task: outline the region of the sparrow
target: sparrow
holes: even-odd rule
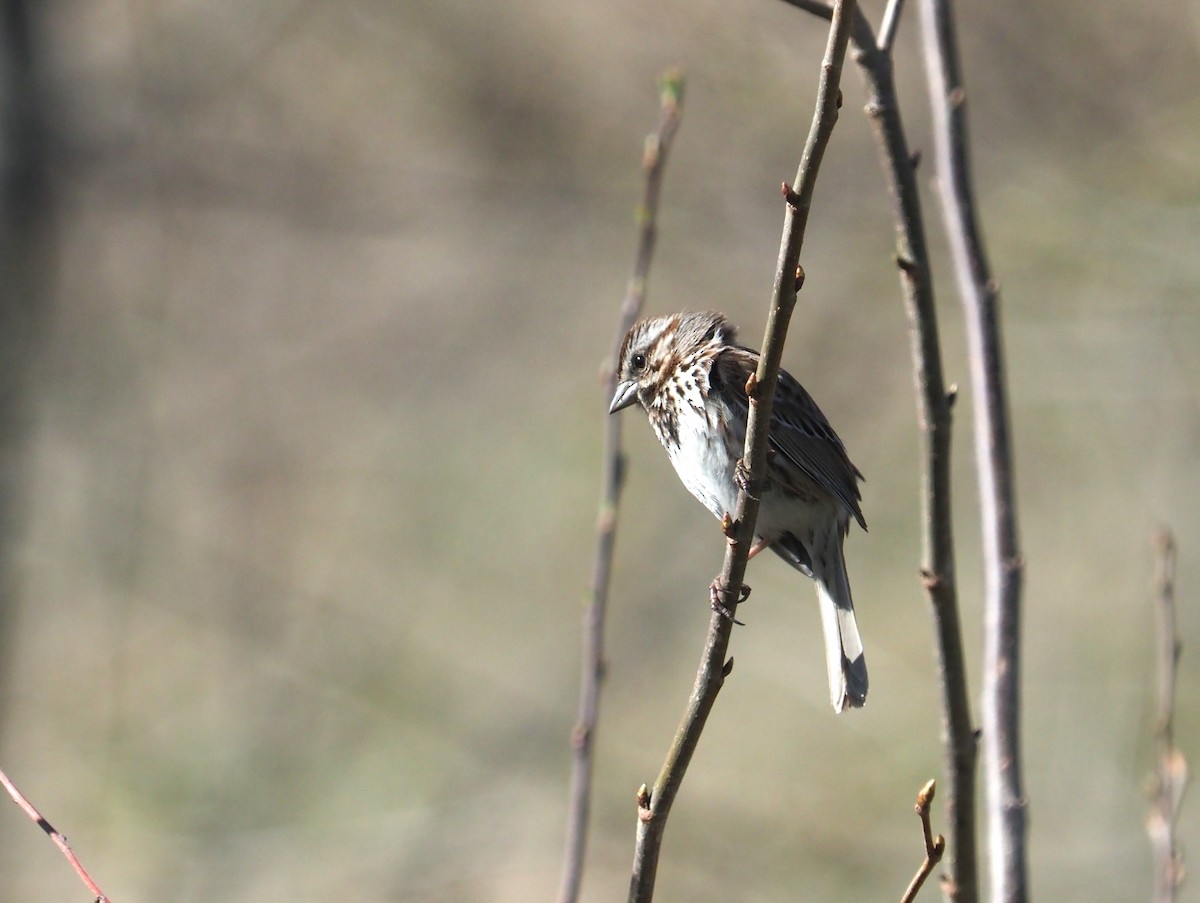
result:
[[[770,423],[768,465],[750,557],[767,547],[815,582],[824,636],[831,703],[836,711],[864,705],[869,685],[863,647],[855,616],[843,548],[851,519],[866,529],[858,483],[863,477],[849,459],[843,443],[811,396],[792,375],[780,370]],[[734,515],[739,491],[737,472],[744,449],[748,415],[747,380],[757,370],[760,353],[736,343],[736,329],[718,312],[686,312],[640,320],[626,334],[617,361],[616,388],[609,409],[610,414],[640,403],[685,488],[719,519]]]

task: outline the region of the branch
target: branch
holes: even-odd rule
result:
[[[940,834],[933,836],[930,821],[930,809],[935,793],[936,785],[934,780],[930,780],[917,794],[915,809],[921,821],[925,853],[923,861],[901,899],[901,903],[911,903],[916,897],[928,876],[941,860],[945,849],[945,838]]]
[[[1023,563],[1018,544],[1014,482],[1007,395],[998,306],[998,286],[987,261],[977,217],[968,162],[966,107],[950,0],[921,0],[922,31],[934,126],[934,139],[943,219],[965,314],[974,412],[976,465],[980,495],[985,577],[985,645],[983,714],[992,894],[993,903],[1023,903],[1027,898],[1027,802],[1022,785],[1020,729],[1020,606]]]
[[[592,579],[592,597],[584,617],[582,671],[578,719],[571,738],[573,754],[570,782],[565,854],[558,899],[561,903],[574,903],[578,898],[582,880],[590,807],[594,741],[598,717],[600,689],[604,673],[603,631],[615,541],[618,507],[623,481],[624,460],[620,429],[624,418],[608,416],[606,412],[600,511],[597,521],[597,540]],[[642,310],[648,273],[656,238],[656,223],[664,171],[671,145],[679,125],[684,85],[683,73],[671,69],[661,79],[659,122],[656,131],[646,137],[642,166],[645,178],[642,202],[638,210],[639,233],[634,266],[621,309],[615,341],[603,371],[607,376],[606,399],[615,392],[616,362],[622,340]]]
[[[1187,781],[1187,763],[1182,753],[1174,744],[1173,726],[1177,667],[1181,647],[1177,632],[1174,600],[1175,542],[1169,530],[1164,529],[1157,536],[1158,566],[1156,601],[1158,629],[1158,673],[1154,740],[1155,756],[1152,808],[1147,827],[1156,862],[1154,897],[1155,903],[1173,903],[1184,875],[1182,858],[1176,843],[1175,832],[1179,812]]]
[[[945,807],[949,833],[949,860],[942,888],[946,899],[955,903],[976,903],[979,897],[976,834],[976,770],[978,739],[972,720],[957,597],[951,499],[951,415],[955,389],[945,387],[935,300],[921,205],[915,173],[918,158],[909,150],[894,82],[890,43],[876,40],[866,16],[857,12],[852,37],[853,56],[864,78],[867,99],[866,111],[874,131],[892,203],[896,243],[896,261],[908,320],[918,419],[922,443],[922,521],[923,547],[922,582],[929,596],[934,622],[942,697],[942,731],[946,774]],[[788,0],[792,5],[828,19],[833,9],[823,0]],[[891,1],[884,21],[897,19],[899,2]]]
[[[102,891],[81,864],[68,843],[66,837],[56,830],[15,786],[4,772],[0,770],[0,782],[13,800],[51,839],[60,850],[95,899],[95,903],[109,903],[109,899]]]
[[[883,54],[890,57],[894,45],[894,41],[903,7],[904,0],[889,0],[879,30],[879,38],[876,45]]]
[[[629,897],[630,903],[646,903],[652,899],[661,842],[670,810],[715,699],[733,664],[725,659],[737,606],[749,590],[743,584],[748,554],[753,538],[760,500],[753,494],[763,483],[767,458],[767,439],[774,393],[786,334],[802,276],[799,260],[819,166],[838,116],[840,78],[856,0],[836,0],[822,68],[815,113],[796,176],[794,188],[784,188],[787,205],[770,310],[758,369],[747,385],[749,412],[744,458],[746,481],[739,493],[735,518],[726,520],[727,549],[722,570],[713,585],[714,600],[728,611],[713,613],[695,683],[682,720],[652,791],[642,788],[638,795],[638,826]]]

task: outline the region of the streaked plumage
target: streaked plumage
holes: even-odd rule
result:
[[[781,370],[772,414],[767,488],[762,496],[755,537],[816,582],[825,640],[831,701],[836,711],[864,704],[868,681],[843,555],[843,543],[851,517],[865,528],[858,486],[861,475],[848,458],[843,444],[809,394],[790,374]],[[644,320],[634,325],[625,338],[618,361],[618,384],[609,412],[640,402],[685,487],[718,518],[735,510],[738,489],[733,475],[743,451],[748,410],[745,383],[758,366],[759,353],[735,344],[736,331],[719,312],[677,314]]]

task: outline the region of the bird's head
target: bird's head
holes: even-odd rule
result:
[[[733,343],[736,337],[736,329],[727,322],[723,314],[715,312],[682,313],[645,319],[635,324],[626,335],[619,353],[616,374],[617,386],[608,411],[614,413],[638,402],[648,411],[651,402],[675,374],[690,367],[705,352],[717,347]]]

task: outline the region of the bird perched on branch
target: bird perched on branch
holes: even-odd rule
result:
[[[831,701],[835,711],[864,705],[868,683],[863,647],[856,622],[842,546],[852,517],[865,529],[858,484],[862,477],[850,460],[841,441],[813,399],[794,377],[780,370],[769,429],[769,461],[750,557],[768,547],[816,583],[825,642]],[[639,321],[626,335],[619,355],[616,388],[609,413],[640,403],[684,486],[720,520],[735,513],[739,488],[737,474],[744,448],[748,415],[747,381],[757,370],[760,353],[736,344],[736,329],[718,312],[672,314]]]

